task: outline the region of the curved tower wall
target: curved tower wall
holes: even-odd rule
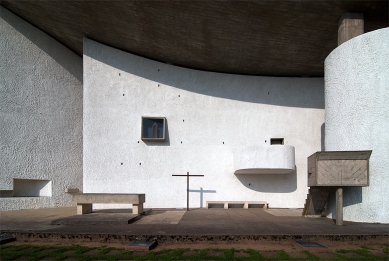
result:
[[[0,211],[22,209],[52,207],[73,205],[71,196],[64,191],[69,188],[77,188],[82,189],[82,59],[57,41],[4,8],[0,6]]]
[[[389,194],[389,88],[389,28],[383,29],[364,34],[350,40],[336,48],[325,60],[325,151],[366,150],[373,150],[370,160],[370,186],[361,188],[345,188],[344,193],[344,220],[352,221],[389,223],[389,208],[387,202]],[[329,217],[335,217],[335,199],[331,198],[328,210]]]

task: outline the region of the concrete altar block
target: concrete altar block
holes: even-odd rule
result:
[[[141,214],[143,211],[143,204],[145,201],[145,194],[118,194],[96,193],[87,193],[85,194],[77,194],[73,195],[73,203],[77,203],[77,214],[80,215],[90,213],[92,212],[92,204],[96,203],[105,204],[133,204],[133,214]]]

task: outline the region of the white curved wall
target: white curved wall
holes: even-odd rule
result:
[[[82,188],[82,62],[81,58],[50,37],[0,6],[0,122],[0,210],[6,210],[63,206],[73,205],[71,201],[71,196],[65,193],[65,188]]]
[[[295,170],[295,147],[288,145],[265,145],[263,146],[258,146],[240,147],[234,151],[234,166],[235,174],[286,174],[291,172]]]
[[[146,207],[186,207],[186,178],[172,176],[172,174],[204,174],[202,178],[190,178],[190,190],[197,190],[190,193],[190,207],[204,207],[207,200],[264,200],[269,202],[271,207],[299,208],[303,206],[307,191],[306,165],[308,156],[321,149],[321,128],[324,121],[324,87],[322,78],[288,78],[260,77],[224,74],[192,70],[149,60],[85,39],[84,41],[84,192],[129,193],[146,193]],[[284,144],[296,147],[296,171],[285,175],[234,175],[233,150],[242,146],[259,146],[268,144],[271,138],[284,138]],[[163,142],[145,142],[140,139],[141,116],[158,116],[167,118],[167,140]],[[204,202],[200,202],[200,188],[215,193],[203,193]]]
[[[348,188],[344,190],[344,219],[352,221],[389,223],[389,209],[388,205],[389,189],[389,29],[385,28],[358,36],[341,45],[330,54],[325,61],[325,151],[348,150],[372,150],[370,161],[370,186],[362,188]],[[335,204],[333,198],[330,203],[330,216],[335,217]]]

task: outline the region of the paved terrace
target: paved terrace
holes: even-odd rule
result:
[[[302,218],[300,209],[193,209],[189,211],[174,209],[167,210],[155,209],[140,218],[132,214],[130,210],[100,210],[88,215],[76,216],[76,207],[65,207],[45,209],[8,211],[1,212],[1,234],[5,236],[12,236],[24,241],[39,240],[63,240],[107,242],[126,242],[133,239],[153,239],[162,242],[172,240],[186,242],[192,242],[210,240],[232,241],[242,239],[265,239],[269,240],[296,239],[313,239],[324,238],[332,240],[338,240],[342,239],[353,240],[376,238],[388,238],[389,232],[388,224],[344,222],[344,226],[336,226],[334,220],[327,218]],[[60,222],[66,221],[73,225],[51,225],[53,219]],[[123,224],[133,218],[133,222],[129,224]]]

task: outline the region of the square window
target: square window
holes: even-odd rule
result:
[[[141,139],[144,141],[165,141],[165,137],[166,119],[163,117],[146,117],[142,116],[142,122]]]

